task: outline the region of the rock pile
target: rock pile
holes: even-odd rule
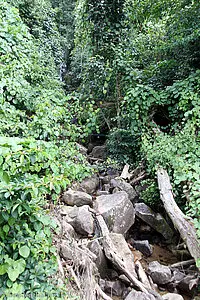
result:
[[[112,299],[112,296],[117,296],[121,299],[130,300],[134,299],[141,300],[154,300],[156,299],[175,300],[184,299],[180,294],[185,293],[192,296],[195,292],[198,281],[196,269],[190,272],[184,269],[180,271],[178,267],[168,266],[163,265],[156,261],[151,262],[146,270],[142,267],[141,260],[142,256],[148,257],[152,255],[152,247],[148,240],[137,240],[129,237],[128,243],[126,240],[129,230],[134,227],[135,220],[136,216],[143,221],[143,227],[150,231],[152,228],[163,236],[166,240],[171,241],[174,231],[160,214],[153,212],[145,203],[138,203],[138,195],[133,186],[127,182],[115,172],[110,172],[100,176],[95,175],[90,178],[86,178],[82,183],[73,187],[65,192],[62,197],[62,204],[56,210],[54,217],[58,225],[59,233],[55,237],[55,243],[58,245],[61,264],[60,266],[68,264],[73,270],[72,276],[81,292],[81,299],[91,300],[96,299]],[[133,254],[132,247],[142,253],[140,258]],[[162,296],[158,293],[159,288],[168,292]]]

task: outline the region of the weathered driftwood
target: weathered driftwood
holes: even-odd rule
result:
[[[73,267],[71,266],[66,265],[66,267],[68,271],[71,275],[79,290],[81,290],[81,284],[73,269]]]
[[[156,290],[155,287],[155,286],[151,277],[148,273],[147,276],[148,279],[152,290]]]
[[[186,248],[186,244],[184,242],[182,243],[177,245],[174,249],[178,250],[185,249]]]
[[[146,178],[147,174],[146,175],[144,168],[143,170],[143,166],[140,166],[131,172],[129,172],[129,167],[130,167],[127,163],[124,167],[120,176],[122,178],[129,181],[131,185],[132,184],[133,185]]]
[[[176,263],[171,265],[172,268],[187,267],[191,265],[194,265],[195,264],[195,260],[193,259],[189,260]]]
[[[102,237],[103,237],[101,241],[106,257],[112,262],[115,267],[119,270],[129,279],[131,283],[141,291],[147,293],[148,295],[148,292],[144,284],[142,283],[136,278],[127,270],[125,266],[122,258],[118,255],[115,247],[110,237],[109,236],[109,231],[105,222],[102,216],[101,215],[97,215],[96,218],[101,231]]]
[[[187,220],[188,219],[179,208],[176,203],[173,196],[172,190],[172,186],[171,186],[169,177],[165,169],[159,168],[157,171],[158,184],[160,192],[160,196],[165,208],[165,209],[173,223],[175,228],[179,231],[181,237],[186,244],[189,251],[191,255],[195,260],[196,261],[199,257],[200,259],[200,241],[197,236],[196,231],[192,223]]]
[[[73,238],[69,237],[69,246],[73,252],[73,266],[69,266],[66,262],[65,264],[66,270],[70,273],[71,277],[78,288],[80,296],[82,300],[94,300],[102,298],[106,300],[110,300],[109,298],[105,299],[105,293],[101,289],[98,284],[99,274],[94,260],[96,260],[96,255],[89,250],[84,244],[79,243]],[[58,260],[59,267],[59,271],[63,273],[61,268],[62,262]],[[97,293],[100,296],[97,299]]]
[[[135,262],[135,266],[136,272],[138,276],[138,278],[145,286],[146,287],[149,289],[152,289],[152,287],[146,274],[140,262],[138,260]]]
[[[141,163],[137,168],[130,172],[130,176],[131,174],[130,179],[131,180],[138,177],[145,169],[144,166],[144,162],[141,162]]]
[[[129,164],[126,164],[123,169],[122,173],[121,173],[120,177],[126,180],[127,178],[129,181],[131,174],[129,172],[129,166],[130,168]]]
[[[146,171],[142,171],[138,176],[138,177],[131,180],[130,183],[132,185],[133,185],[146,178],[147,176],[148,175],[144,172]]]

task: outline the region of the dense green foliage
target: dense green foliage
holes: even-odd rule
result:
[[[140,160],[145,160],[149,175],[153,179],[157,166],[160,165],[166,168],[170,174],[173,183],[177,201],[186,212],[194,218],[194,222],[200,237],[200,188],[199,184],[200,172],[199,146],[200,104],[200,52],[199,48],[200,36],[200,1],[180,0],[171,1],[161,0],[151,0],[101,1],[97,3],[87,0],[79,0],[77,7],[76,27],[75,34],[76,38],[75,51],[82,50],[82,80],[80,87],[82,93],[92,95],[93,100],[100,108],[99,120],[110,128],[110,135],[107,143],[110,155],[124,162],[135,164]],[[151,183],[149,196],[156,194]],[[153,203],[151,198],[148,203]]]
[[[53,9],[48,1],[12,1],[12,5],[6,1],[0,0],[0,7],[0,111],[1,115],[0,126],[0,254],[0,299],[64,299],[65,291],[58,284],[55,275],[57,268],[55,254],[55,250],[52,246],[51,228],[55,230],[56,226],[45,213],[44,208],[48,208],[47,200],[54,203],[65,188],[74,180],[80,180],[88,175],[91,171],[85,159],[81,156],[76,148],[75,141],[88,135],[96,124],[95,111],[92,104],[86,103],[84,107],[80,107],[79,95],[75,94],[66,96],[61,83],[58,78],[56,64],[62,59],[61,52],[60,36],[55,20]],[[73,122],[75,116],[77,121]]]
[[[0,218],[1,230],[0,228],[1,262],[0,270],[1,280],[1,294],[8,295],[17,293],[24,294],[34,300],[36,293],[40,300],[42,295],[52,299],[61,297],[61,291],[55,289],[53,285],[47,282],[47,277],[53,275],[56,270],[55,257],[55,250],[52,246],[51,229],[53,225],[56,228],[51,219],[45,215],[42,208],[46,206],[46,196],[51,195],[52,200],[58,198],[62,188],[65,189],[70,182],[75,179],[80,179],[89,172],[84,163],[83,158],[69,145],[63,142],[63,147],[57,146],[52,142],[37,141],[33,139],[27,139],[4,137],[0,139],[1,151],[1,172],[0,195],[1,200],[0,207],[1,211]]]
[[[85,160],[77,151],[75,141],[86,140],[88,136],[99,128],[104,133],[110,132],[107,143],[109,155],[122,163],[128,162],[135,166],[141,159],[145,162],[149,175],[149,187],[143,195],[145,201],[153,205],[157,204],[158,196],[154,177],[157,166],[161,165],[167,169],[171,177],[177,202],[193,218],[200,237],[200,188],[199,184],[200,172],[199,146],[200,132],[200,6],[199,1],[183,0],[102,0],[97,2],[89,0],[66,1],[56,0],[0,0],[0,153],[0,288],[0,295],[8,300],[12,295],[20,294],[22,299],[35,299],[44,295],[44,299],[64,299],[62,288],[58,288],[55,278],[56,266],[50,228],[54,226],[44,212],[44,208],[48,207],[47,200],[54,203],[64,189],[74,180],[80,180],[91,172]]]

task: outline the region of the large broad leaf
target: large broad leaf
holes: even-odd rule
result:
[[[30,250],[28,246],[22,246],[19,250],[20,255],[25,258],[27,258],[29,255],[30,254]]]
[[[10,228],[7,224],[3,226],[3,231],[6,233],[8,233]]]
[[[12,293],[14,294],[18,294],[18,296],[22,294],[24,290],[23,285],[22,284],[18,284],[15,282],[12,286]],[[23,298],[19,298],[21,299],[25,299],[24,296]]]
[[[4,275],[6,273],[8,268],[8,264],[3,264],[1,265],[0,266],[0,275]]]
[[[25,260],[21,258],[22,259],[20,259],[16,261],[15,262],[15,266],[19,271],[21,273],[25,270],[26,264]]]
[[[26,265],[26,263],[24,259],[20,259],[16,261],[13,261],[11,265],[9,266],[7,271],[9,279],[14,282],[25,269]]]
[[[8,274],[9,279],[14,282],[15,280],[16,282],[16,280],[20,274],[18,270],[18,269],[9,268],[7,272]]]

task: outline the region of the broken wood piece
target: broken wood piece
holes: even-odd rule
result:
[[[142,283],[129,272],[125,267],[122,259],[117,254],[115,250],[115,248],[109,236],[107,235],[105,236],[104,236],[102,240],[103,246],[104,251],[106,256],[118,270],[122,272],[130,281],[136,287],[141,291],[147,293],[149,293],[148,292],[143,283]]]
[[[170,267],[174,268],[185,267],[195,264],[195,260],[193,259],[189,260],[176,263],[171,265]]]
[[[72,267],[67,265],[66,267],[69,273],[71,273],[71,275],[79,290],[81,290],[81,284]]]
[[[147,177],[147,173],[146,175],[145,171],[144,171],[140,173],[138,177],[131,180],[130,183],[132,185],[133,185],[146,178]]]
[[[130,175],[130,180],[131,180],[138,177],[145,169],[144,166],[144,162],[141,162],[139,166],[137,168],[130,172],[131,176]]]
[[[112,300],[112,298],[108,296],[108,295],[104,293],[98,284],[96,286],[96,290],[98,296],[100,296],[96,299],[99,299],[99,297],[103,298],[105,300]]]
[[[184,242],[180,244],[179,244],[174,248],[177,250],[181,250],[186,248],[186,246]]]
[[[127,164],[126,164],[123,169],[122,173],[121,173],[120,177],[126,180],[127,178],[129,181],[131,174],[129,172],[129,167],[131,167]]]
[[[91,156],[88,156],[88,159],[91,161],[98,162],[96,161],[103,162],[104,160],[100,158],[96,158]]]
[[[152,290],[156,290],[155,285],[150,275],[148,273],[147,276],[148,279]]]
[[[106,257],[112,262],[115,267],[119,270],[129,279],[131,283],[141,291],[147,294],[148,294],[148,292],[146,288],[143,283],[142,283],[128,271],[124,264],[123,259],[118,255],[115,247],[110,237],[109,236],[109,231],[105,222],[102,216],[100,215],[96,215],[96,219],[98,222],[99,228],[100,226],[101,233],[103,237],[101,241]]]
[[[145,286],[146,287],[149,289],[152,289],[152,287],[146,274],[140,262],[138,260],[135,262],[135,266],[136,272],[138,276],[138,278]]]
[[[158,186],[160,191],[160,197],[164,205],[166,211],[173,223],[175,228],[179,231],[181,237],[186,244],[189,251],[191,255],[195,260],[196,262],[200,257],[200,240],[198,239],[196,231],[192,223],[193,222],[186,220],[188,219],[186,215],[182,212],[176,203],[173,196],[172,189],[172,188],[169,177],[167,173],[163,168],[159,168],[157,171]]]

